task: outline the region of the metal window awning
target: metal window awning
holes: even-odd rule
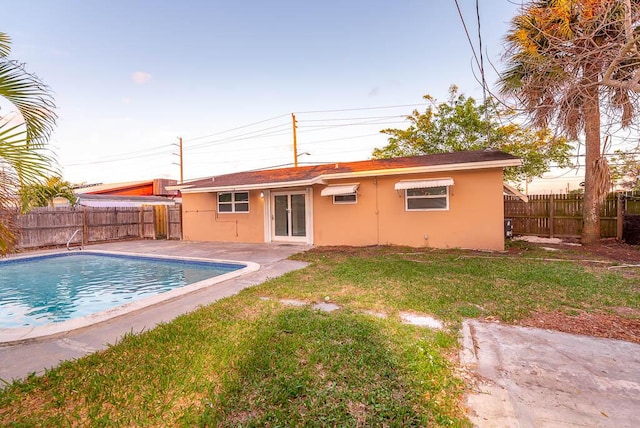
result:
[[[332,185],[328,186],[321,190],[321,196],[327,196],[344,195],[356,193],[357,188],[359,187],[359,182],[354,184],[342,185]]]
[[[395,190],[417,189],[420,188],[430,188],[435,187],[450,186],[454,184],[454,180],[451,178],[441,178],[443,179],[420,180],[402,181],[395,183]]]

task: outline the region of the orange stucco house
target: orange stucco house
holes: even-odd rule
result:
[[[241,242],[293,242],[319,246],[338,245],[360,246],[392,244],[416,247],[465,248],[500,250],[504,249],[503,167],[521,165],[520,159],[500,151],[470,151],[410,157],[317,165],[232,173],[184,183],[177,187],[182,191],[183,235],[185,240]]]

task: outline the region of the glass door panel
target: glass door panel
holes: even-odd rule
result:
[[[305,200],[305,194],[290,194],[291,200],[291,220],[292,228],[291,235],[297,237],[302,237],[306,236],[306,223]]]
[[[289,206],[288,195],[274,195],[274,230],[275,236],[289,236]]]

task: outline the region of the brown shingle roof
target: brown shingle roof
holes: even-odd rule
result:
[[[350,162],[343,162],[310,166],[304,166],[240,172],[211,177],[184,183],[190,189],[236,186],[292,182],[312,180],[321,176],[355,173],[365,173],[371,171],[374,176],[376,171],[381,171],[393,169],[407,169],[419,167],[439,166],[506,161],[511,161],[512,166],[518,164],[519,158],[503,152],[491,150],[484,150],[424,155],[420,156]]]

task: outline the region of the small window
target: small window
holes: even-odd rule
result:
[[[437,187],[405,189],[406,211],[449,210],[449,195],[448,186],[439,186]]]
[[[226,213],[243,212],[241,213],[249,212],[249,192],[234,192],[232,193],[218,193],[218,212],[222,213]]]
[[[357,202],[357,195],[356,193],[353,193],[349,194],[333,195],[333,203],[336,204],[356,204]]]

